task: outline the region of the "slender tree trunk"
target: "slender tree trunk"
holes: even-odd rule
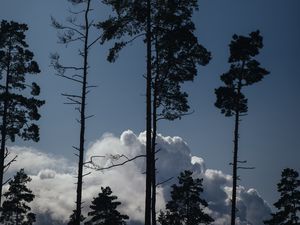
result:
[[[76,209],[76,218],[75,223],[76,225],[80,225],[81,215],[82,191],[83,177],[83,162],[84,154],[85,132],[85,124],[86,116],[85,118],[86,102],[87,78],[88,72],[87,73],[88,65],[88,46],[89,28],[89,24],[88,15],[90,8],[90,4],[91,0],[88,0],[86,9],[85,14],[85,32],[84,49],[83,76],[82,90],[81,97],[80,121],[80,138],[79,153],[78,174],[77,190]]]
[[[146,78],[147,82],[146,87],[146,174],[145,207],[145,225],[150,225],[151,223],[151,149],[152,151],[151,144],[151,90],[151,82],[152,78],[151,73],[151,22],[151,4],[150,0],[147,0],[147,29],[146,33],[147,51],[147,73]]]
[[[231,225],[235,225],[236,213],[236,200],[237,180],[237,173],[238,153],[238,147],[239,141],[238,143],[239,135],[239,129],[240,113],[239,104],[240,100],[239,97],[241,93],[241,81],[239,81],[238,86],[237,94],[238,96],[236,104],[237,108],[235,112],[235,120],[234,139],[234,143],[233,162],[233,180],[232,195],[232,199],[231,218]]]
[[[238,132],[239,126],[239,113],[237,110],[235,117],[235,122],[234,139],[234,143],[233,162],[233,180],[232,195],[232,199],[231,218],[231,225],[235,225],[236,211],[236,197],[237,179],[237,167],[238,149],[238,138],[239,130]]]
[[[4,100],[3,115],[2,120],[1,139],[1,143],[0,162],[0,206],[1,206],[3,182],[4,173],[4,169],[5,151],[6,146],[7,126],[7,122],[8,104],[9,86],[10,66],[10,62],[8,62],[7,67],[6,75],[5,94]]]
[[[152,216],[151,221],[152,219],[152,225],[156,225],[156,146],[157,126],[157,89],[156,80],[154,84],[155,86],[153,92],[153,106],[152,104],[153,109],[151,110],[153,110],[152,117],[153,115],[152,122],[152,143],[151,162],[152,160],[151,168],[151,172],[152,192],[152,197],[151,208]]]

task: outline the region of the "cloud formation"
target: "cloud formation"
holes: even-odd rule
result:
[[[62,157],[46,154],[32,148],[18,147],[11,147],[12,154],[18,154],[18,160],[10,169],[11,174],[22,168],[32,177],[32,181],[29,185],[36,195],[36,199],[32,204],[33,211],[39,215],[37,223],[46,225],[45,220],[50,224],[63,224],[67,222],[68,218],[75,206],[76,176],[76,162],[72,162]],[[203,196],[209,204],[208,211],[215,220],[214,225],[224,225],[230,224],[230,216],[231,176],[224,174],[221,170],[207,169],[203,159],[192,155],[187,143],[181,138],[158,135],[157,144],[159,151],[157,155],[158,183],[173,177],[173,179],[158,186],[157,203],[157,210],[164,209],[165,203],[169,199],[170,186],[177,181],[177,177],[181,171],[188,169],[193,171],[195,177],[203,178],[204,191]],[[93,172],[84,178],[83,197],[84,205],[83,212],[88,213],[90,201],[98,194],[101,186],[110,186],[114,194],[118,196],[122,203],[120,210],[130,216],[131,223],[143,222],[145,178],[145,158],[139,158],[123,166],[103,171],[92,171],[87,168],[85,172]],[[125,159],[121,157],[116,162],[116,156],[126,155],[126,157],[131,158],[137,155],[145,154],[145,132],[138,135],[127,129],[118,138],[111,134],[105,134],[98,140],[91,144],[86,153],[86,161],[89,161],[91,156],[102,156],[95,158],[95,163],[102,167],[109,166],[113,163],[120,162]],[[250,189],[240,186],[238,190],[238,225],[263,225],[262,221],[267,218],[270,212],[270,208],[255,189]]]

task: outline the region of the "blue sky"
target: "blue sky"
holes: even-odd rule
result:
[[[265,80],[247,89],[246,94],[249,99],[249,113],[241,122],[240,158],[248,161],[250,166],[256,166],[255,170],[241,172],[241,184],[249,188],[254,186],[269,203],[273,203],[277,198],[276,187],[282,168],[291,167],[300,171],[299,159],[300,155],[300,88],[300,52],[300,2],[296,0],[283,1],[271,0],[234,1],[200,0],[199,11],[195,13],[194,18],[200,42],[212,53],[212,60],[208,66],[199,68],[199,72],[195,81],[184,86],[189,94],[191,108],[196,112],[177,121],[172,122],[164,121],[159,124],[159,132],[165,135],[180,136],[188,143],[193,154],[204,158],[208,167],[221,170],[230,174],[231,170],[229,163],[232,157],[233,119],[224,117],[214,105],[215,98],[214,89],[221,85],[219,76],[228,69],[227,61],[229,52],[228,45],[234,33],[245,35],[259,28],[264,38],[264,46],[259,57],[261,64],[271,72]],[[68,2],[60,0],[1,0],[0,19],[12,20],[27,23],[30,29],[27,33],[27,40],[41,68],[42,72],[38,79],[42,89],[42,98],[46,100],[46,104],[41,111],[41,139],[39,143],[26,143],[19,141],[15,144],[33,146],[42,151],[65,156],[75,160],[71,146],[76,145],[79,134],[75,119],[77,115],[73,108],[63,104],[65,99],[59,93],[77,91],[77,87],[55,75],[53,69],[49,67],[49,53],[61,52],[65,63],[77,62],[76,46],[65,47],[57,44],[56,32],[50,25],[50,15],[63,21],[67,14]],[[116,63],[110,64],[105,61],[107,50],[110,45],[98,46],[93,49],[90,56],[90,82],[99,86],[93,91],[88,100],[88,113],[97,115],[87,123],[87,143],[91,143],[107,132],[119,135],[125,130],[130,129],[137,133],[145,131],[145,81],[142,76],[145,72],[145,47],[139,42],[125,49]],[[109,14],[109,10],[96,2],[95,6],[96,20],[104,18]]]

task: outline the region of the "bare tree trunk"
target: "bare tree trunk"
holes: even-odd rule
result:
[[[87,6],[85,12],[85,32],[84,49],[84,53],[83,58],[84,56],[83,69],[83,76],[82,91],[81,95],[82,97],[80,113],[80,137],[79,152],[78,173],[77,189],[76,208],[76,218],[75,223],[76,225],[80,225],[81,215],[82,194],[83,174],[83,162],[84,154],[85,132],[85,124],[86,116],[85,118],[86,102],[87,83],[88,67],[88,45],[89,29],[89,25],[88,14],[90,10],[90,4],[91,0],[87,0]]]
[[[231,218],[231,225],[235,225],[236,211],[236,198],[237,180],[237,166],[238,148],[238,141],[239,117],[239,113],[237,110],[235,117],[235,121],[234,140],[234,144],[233,163],[233,177],[232,198]]]
[[[146,174],[145,207],[145,225],[150,225],[151,223],[151,149],[152,151],[151,144],[151,90],[151,82],[152,78],[151,73],[151,22],[151,4],[150,0],[147,0],[147,29],[146,33],[147,51],[147,73],[146,78],[147,82],[146,87]]]
[[[5,94],[4,100],[3,115],[2,120],[1,139],[1,143],[0,162],[0,206],[1,206],[3,182],[4,174],[4,170],[5,150],[6,146],[7,126],[7,122],[8,104],[9,86],[10,66],[10,62],[8,62],[7,67],[6,75]]]
[[[151,200],[152,200],[151,204],[152,220],[152,225],[156,225],[156,146],[157,126],[157,87],[156,82],[155,80],[154,87],[155,85],[153,92],[153,110],[152,117],[153,115],[152,122],[152,143],[151,162],[152,160],[151,169],[151,173],[152,191],[152,196]]]
[[[237,182],[238,176],[237,178],[237,173],[238,153],[238,147],[239,141],[238,143],[239,135],[239,126],[240,116],[239,101],[240,101],[239,97],[241,93],[241,79],[238,84],[237,97],[238,95],[236,106],[237,107],[235,111],[235,120],[234,139],[234,143],[233,162],[233,176],[232,199],[231,218],[231,225],[235,225],[236,213],[236,198]]]

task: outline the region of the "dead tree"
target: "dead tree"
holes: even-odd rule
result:
[[[92,10],[91,5],[92,0],[68,0],[75,6],[80,8],[80,10],[74,11],[69,10],[71,17],[68,17],[66,25],[59,23],[52,17],[52,25],[59,31],[58,35],[59,43],[67,45],[74,42],[79,42],[82,46],[79,51],[79,55],[82,59],[82,65],[78,66],[65,66],[60,63],[60,58],[58,54],[51,54],[51,65],[57,70],[57,75],[67,79],[78,85],[81,90],[79,94],[62,93],[62,94],[68,101],[64,104],[74,105],[76,110],[79,112],[80,116],[78,121],[80,125],[79,142],[79,146],[72,146],[78,153],[74,154],[78,157],[78,167],[76,197],[75,224],[79,225],[82,217],[81,213],[82,203],[82,195],[83,177],[89,174],[83,174],[85,146],[85,140],[86,120],[94,115],[87,115],[86,111],[87,101],[87,96],[93,86],[88,84],[89,67],[88,60],[89,52],[91,48],[100,38],[100,36],[93,39],[90,36],[90,31],[94,26],[94,22],[89,17]],[[78,23],[77,20],[81,15],[82,23]]]

